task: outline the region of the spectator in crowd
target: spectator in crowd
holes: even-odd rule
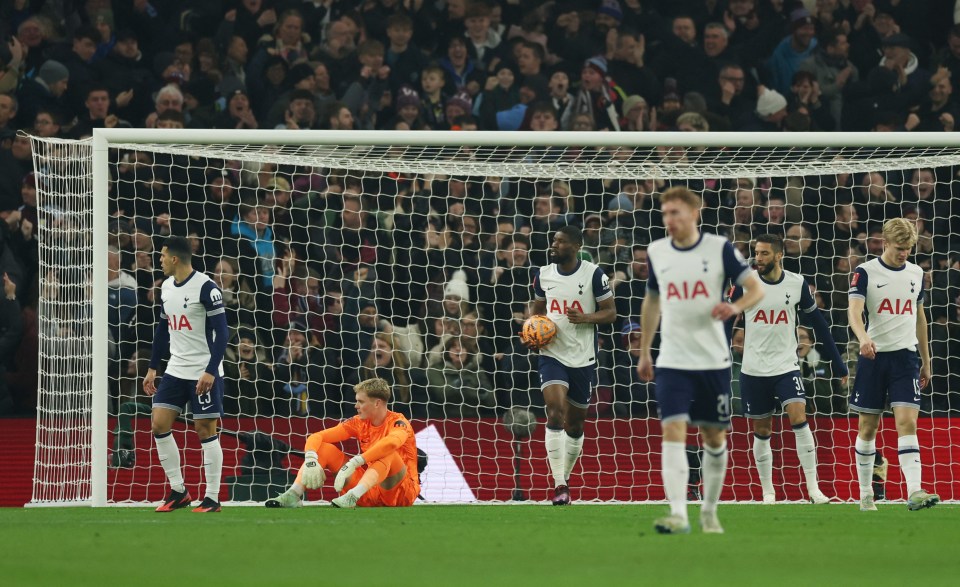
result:
[[[8,415],[18,411],[20,407],[11,393],[6,377],[8,367],[21,340],[23,333],[23,324],[20,305],[17,299],[17,285],[5,272],[2,276],[4,297],[2,303],[2,312],[0,312],[0,415]]]
[[[645,382],[640,377],[638,368],[641,352],[640,338],[641,330],[640,324],[633,320],[627,320],[621,330],[621,342],[613,350],[614,360],[613,377],[614,409],[618,416],[629,418],[638,417],[647,417],[651,415],[652,401],[652,383]]]
[[[269,417],[275,414],[274,371],[267,357],[265,349],[258,345],[255,329],[248,326],[241,326],[236,332],[227,348],[224,363],[224,378],[226,383],[224,393],[224,410],[227,415],[235,415]]]
[[[65,94],[69,84],[69,70],[62,64],[54,60],[47,60],[40,68],[36,77],[24,81],[18,93],[18,124],[22,127],[34,125],[37,113],[41,110],[63,113],[63,116],[72,117],[72,109]]]
[[[812,329],[806,326],[797,326],[797,337],[798,345],[797,350],[798,360],[807,398],[807,412],[813,414],[818,415],[828,415],[843,414],[847,413],[846,397],[839,378],[834,377],[831,361],[824,359],[816,348]]]
[[[784,38],[776,48],[767,63],[771,78],[770,86],[781,94],[788,94],[794,75],[800,68],[801,63],[811,57],[818,44],[816,33],[815,20],[805,8],[799,8],[790,13],[790,35]]]
[[[322,365],[317,355],[303,323],[291,323],[286,335],[282,342],[273,365],[276,392],[279,402],[275,402],[275,409],[278,415],[305,416],[311,415],[323,417],[328,408],[322,383]]]
[[[843,109],[844,91],[848,84],[853,85],[859,83],[859,72],[854,64],[848,60],[850,46],[847,35],[841,30],[831,30],[821,35],[819,46],[813,55],[800,64],[799,71],[806,71],[812,73],[819,87],[822,99],[834,121],[834,129],[840,129]]]
[[[0,93],[0,133],[8,132],[12,133],[13,129],[13,122],[16,117],[19,106],[19,104],[15,96],[10,94],[4,94]],[[5,148],[9,148],[8,144]]]
[[[618,108],[621,104],[621,99],[611,86],[608,76],[607,60],[601,56],[590,57],[584,64],[580,76],[581,88],[571,107],[573,113],[591,115],[596,130],[620,131],[619,123],[620,115]]]
[[[450,337],[445,344],[442,360],[428,365],[427,372],[430,394],[438,409],[445,417],[474,416],[481,412],[486,413],[497,404],[492,381],[487,373],[480,369],[479,358],[479,351],[464,344],[459,337]]]

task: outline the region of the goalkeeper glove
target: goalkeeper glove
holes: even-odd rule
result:
[[[359,466],[365,464],[365,460],[360,454],[350,459],[347,463],[342,466],[335,479],[334,487],[337,492],[341,492],[348,479],[350,478]]]
[[[307,451],[305,455],[305,461],[301,469],[301,476],[304,486],[309,489],[316,489],[322,486],[325,480],[325,475],[322,468],[318,462],[317,453],[314,451]]]

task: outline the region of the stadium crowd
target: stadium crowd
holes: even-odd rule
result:
[[[76,1],[12,0],[0,11],[0,252],[6,299],[18,309],[0,313],[0,413],[32,410],[36,403],[39,288],[55,300],[63,274],[39,275],[37,232],[54,219],[37,209],[31,140],[20,131],[41,137],[85,138],[97,127],[260,129],[723,131],[952,131],[960,113],[951,84],[960,62],[960,7],[933,0],[555,0],[408,0]],[[112,154],[110,289],[111,376],[116,404],[137,400],[157,312],[155,298],[160,282],[158,248],[170,233],[191,236],[199,269],[210,272],[223,292],[232,334],[225,363],[229,414],[338,416],[353,409],[350,385],[376,375],[393,383],[399,409],[415,416],[491,415],[510,405],[541,405],[532,356],[514,336],[530,309],[532,270],[546,263],[550,234],[567,223],[583,226],[583,254],[606,270],[615,292],[619,321],[600,337],[600,409],[637,417],[653,413],[653,391],[638,378],[639,314],[647,276],[646,245],[664,235],[656,197],[675,181],[526,181],[513,178],[376,174],[126,151]],[[806,276],[851,367],[857,362],[846,319],[848,277],[858,264],[882,251],[880,226],[887,217],[914,218],[921,236],[914,259],[926,269],[935,376],[925,411],[960,410],[960,325],[957,314],[960,283],[960,212],[953,196],[958,169],[946,167],[824,176],[682,181],[704,197],[703,229],[728,236],[748,257],[751,238],[768,231],[785,237],[785,268]],[[808,329],[800,329],[798,349],[812,413],[847,414],[846,395]],[[733,329],[733,356],[742,357],[742,329]]]

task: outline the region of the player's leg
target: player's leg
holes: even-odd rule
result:
[[[776,503],[776,496],[772,476],[772,464],[773,456],[770,441],[772,433],[772,415],[758,418],[751,418],[753,433],[752,451],[761,486],[763,503]]]
[[[705,533],[723,533],[723,529],[717,518],[717,507],[724,483],[728,466],[728,448],[726,437],[731,415],[731,376],[730,369],[697,372],[698,384],[690,410],[691,422],[699,426],[703,446],[702,469],[704,491],[700,519],[701,530]]]
[[[922,471],[919,442],[917,434],[917,422],[920,405],[919,365],[916,352],[908,350],[891,353],[894,364],[891,368],[890,395],[890,404],[894,415],[898,436],[898,457],[907,488],[907,505],[910,510],[918,510],[935,506],[939,501],[939,495],[929,493],[922,488]]]
[[[581,454],[584,441],[584,435],[583,426],[591,399],[593,388],[596,382],[596,368],[591,366],[582,368],[568,368],[570,386],[567,392],[564,417],[565,484],[569,486],[569,480],[572,472]]]
[[[858,363],[850,404],[850,410],[859,413],[858,432],[854,448],[860,492],[860,511],[876,511],[872,486],[872,481],[876,449],[875,439],[886,400],[887,381],[883,368],[885,362],[860,356]]]
[[[154,397],[151,415],[151,428],[158,457],[170,486],[170,492],[156,511],[167,512],[189,506],[193,498],[186,489],[181,467],[180,450],[172,434],[172,425],[188,401],[187,382],[165,374],[161,379]]]
[[[219,420],[222,415],[223,379],[219,376],[214,379],[213,385],[209,391],[201,395],[192,394],[190,399],[195,430],[201,442],[203,454],[203,461],[205,484],[205,495],[200,505],[192,511],[203,513],[215,513],[221,510],[219,493],[221,485],[223,462],[223,453],[217,430]],[[195,391],[196,382],[190,382]]]
[[[783,407],[789,419],[795,439],[795,449],[803,472],[809,499],[813,504],[826,504],[830,502],[830,498],[820,491],[817,470],[816,444],[806,416],[806,403],[805,398],[788,400]]]
[[[343,492],[339,497],[332,500],[332,505],[339,508],[352,508],[358,506],[374,506],[387,505],[386,497],[399,486],[406,476],[407,469],[403,461],[397,453],[393,453],[381,459],[367,463],[366,469],[353,486]],[[375,487],[379,488],[374,499],[364,501],[364,497],[374,493],[369,491]],[[357,472],[350,481],[353,482]]]
[[[726,475],[728,464],[728,452],[726,438],[726,428],[710,424],[700,425],[700,433],[703,444],[703,459],[702,464],[704,493],[700,517],[701,530],[705,533],[723,533],[723,529],[717,518],[717,508]]]
[[[671,369],[656,369],[655,374],[655,390],[661,424],[662,444],[661,453],[661,473],[665,494],[670,506],[670,515],[655,521],[654,526],[657,532],[666,534],[689,533],[690,529],[687,508],[687,485],[689,477],[689,463],[686,452],[686,440],[690,406],[692,401],[694,385],[689,372]]]
[[[762,490],[762,499],[764,503],[776,503],[776,496],[772,476],[772,465],[773,457],[770,441],[772,433],[772,418],[776,405],[774,385],[775,378],[754,376],[741,373],[740,382],[741,397],[746,417],[751,421],[753,432],[752,450]]]
[[[550,357],[540,356],[538,367],[542,393],[544,397],[546,416],[545,443],[549,465],[553,479],[555,491],[555,499],[559,497],[561,493],[569,494],[566,485],[566,462],[564,422],[567,408],[567,392],[569,388],[568,374],[565,367],[558,361]],[[563,501],[570,501],[568,497]]]

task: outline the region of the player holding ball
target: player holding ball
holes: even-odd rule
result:
[[[540,268],[533,282],[535,298],[532,317],[525,324],[521,335],[525,346],[540,351],[538,372],[546,407],[546,421],[545,444],[555,489],[552,505],[567,505],[572,502],[568,485],[571,472],[581,454],[583,442],[583,424],[597,379],[596,366],[596,324],[612,324],[616,318],[615,302],[606,276],[597,265],[580,259],[579,254],[583,241],[580,229],[574,226],[565,226],[554,235],[549,253],[552,263]]]

